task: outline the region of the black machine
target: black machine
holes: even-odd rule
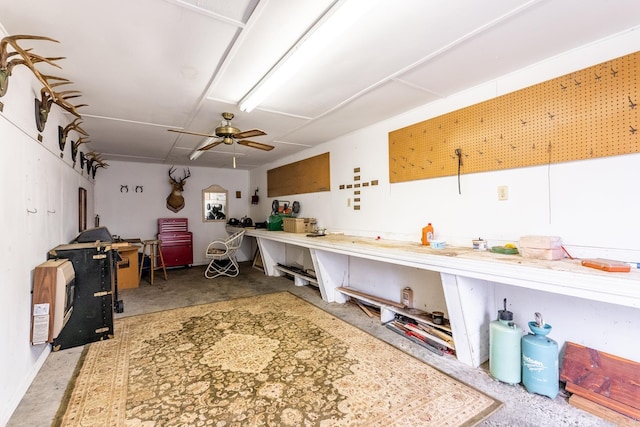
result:
[[[82,232],[73,240],[69,243],[90,243],[98,241],[109,243],[113,242],[113,237],[109,231],[106,227],[96,227],[98,228],[89,229]]]
[[[72,262],[75,272],[75,294],[71,315],[61,331],[53,341],[52,346],[54,351],[74,347],[101,340],[112,338],[114,333],[113,322],[113,312],[123,312],[123,302],[117,299],[117,271],[116,264],[119,257],[118,253],[111,245],[111,236],[105,227],[84,231],[69,244],[56,246],[48,252],[48,259],[68,259]]]
[[[73,240],[69,243],[91,243],[99,241],[106,243],[110,243],[114,241],[113,237],[107,228],[103,226],[83,231]],[[117,275],[116,273],[113,297],[114,305],[114,310],[116,313],[120,313],[124,312],[124,305],[122,300],[118,299],[118,292]],[[122,260],[118,251],[113,251],[114,262],[116,263]],[[114,271],[118,271],[117,270],[114,266]]]

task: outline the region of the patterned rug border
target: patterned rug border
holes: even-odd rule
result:
[[[69,382],[66,387],[58,409],[52,421],[51,427],[61,427],[62,420],[69,404],[71,396],[76,384],[76,381],[81,371],[88,353],[90,344],[85,345],[77,362]]]
[[[482,412],[478,413],[475,417],[468,420],[463,426],[474,426],[488,418],[502,407],[504,403],[494,397],[471,385],[450,375],[441,369],[426,362],[414,355],[376,336],[372,333],[348,322],[332,313],[326,309],[315,304],[307,300],[300,296],[287,291],[277,291],[242,297],[225,299],[198,304],[184,306],[121,317],[114,319],[114,322],[129,321],[133,319],[168,312],[187,309],[195,309],[216,304],[228,303],[245,300],[252,300],[268,296],[287,295],[322,311],[336,320],[356,329],[389,347],[401,352],[420,363],[425,365],[441,374],[450,378],[459,383],[492,400],[494,403]],[[75,367],[71,378],[66,388],[60,405],[52,422],[52,427],[61,427],[63,418],[68,408],[72,394],[76,385],[76,381],[81,372],[92,344],[99,344],[98,343],[90,343],[85,345]]]

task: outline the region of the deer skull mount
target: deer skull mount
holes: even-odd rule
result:
[[[73,168],[74,166],[75,168],[78,151],[81,144],[90,142],[83,137],[81,137],[75,142],[72,141],[71,148],[71,155],[73,163]],[[81,170],[84,166],[84,153],[81,152]]]
[[[81,135],[88,136],[88,133],[82,129],[79,125],[81,123],[80,118],[76,118],[75,120],[64,127],[58,126],[58,135],[59,147],[62,152],[66,145],[66,140],[70,131],[75,130]],[[72,145],[72,160],[76,161],[75,160],[75,154],[77,154],[77,147],[76,149],[76,153],[73,152],[74,149]]]
[[[35,98],[35,117],[37,129],[41,132],[43,131],[53,102],[65,110],[74,115],[79,119],[80,116],[76,109],[77,108],[87,104],[73,105],[67,100],[81,96],[80,91],[74,90],[64,91],[59,93],[51,91],[46,87],[41,88],[41,99]],[[60,80],[56,83],[50,83],[49,86],[51,88],[62,85],[72,83],[66,79],[53,76],[44,76],[46,80],[53,79]]]
[[[60,81],[56,83],[49,83],[46,87],[42,87],[40,91],[40,99],[36,98],[34,99],[35,109],[35,116],[36,126],[39,132],[43,131],[45,127],[49,112],[51,111],[51,105],[56,101],[56,97],[60,94],[55,93],[52,88],[63,84],[71,83],[67,79],[50,76],[43,76],[47,82],[52,78]]]
[[[64,58],[62,57],[48,58],[32,53],[30,49],[24,49],[18,44],[18,40],[43,40],[58,43],[58,41],[48,37],[27,35],[16,35],[4,37],[0,41],[0,98],[6,94],[8,87],[8,80],[11,75],[13,68],[18,65],[25,65],[31,70],[39,81],[50,90],[48,83],[41,73],[36,69],[34,64],[40,62],[44,62],[59,68],[61,67],[53,62]],[[13,48],[13,52],[8,51],[9,46]]]
[[[84,155],[84,157],[86,162],[87,174],[92,176],[91,177],[95,179],[96,172],[98,168],[107,168],[109,165],[100,158],[100,154],[96,153],[92,151]]]
[[[173,212],[177,212],[184,208],[185,202],[181,192],[183,192],[186,179],[190,177],[190,170],[184,171],[183,169],[184,174],[183,178],[177,179],[171,175],[175,172],[175,168],[171,167],[169,171],[169,182],[172,187],[172,191],[166,200],[166,207]]]

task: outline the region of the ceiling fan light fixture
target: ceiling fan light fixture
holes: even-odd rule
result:
[[[239,103],[240,111],[250,112],[287,81],[307,62],[335,40],[362,16],[370,10],[377,1],[371,0],[341,0],[336,3],[281,59],[251,90]]]
[[[168,131],[183,134],[200,136],[207,138],[201,142],[189,156],[189,160],[195,160],[200,156],[203,151],[209,150],[221,144],[230,145],[234,146],[234,154],[235,152],[235,143],[242,145],[266,151],[272,150],[274,146],[268,144],[260,143],[244,139],[243,138],[266,135],[265,132],[259,129],[253,129],[242,131],[232,126],[230,121],[234,118],[234,114],[227,112],[221,113],[227,123],[221,123],[215,130],[215,134],[204,133],[200,132],[190,131],[182,129],[167,129]]]
[[[240,130],[227,124],[219,126],[215,130],[215,134],[220,137],[227,137],[233,135],[237,133],[240,133]]]

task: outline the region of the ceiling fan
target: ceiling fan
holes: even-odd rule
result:
[[[241,132],[239,129],[232,126],[230,121],[234,118],[234,114],[225,111],[222,116],[226,122],[217,127],[214,135],[203,133],[174,129],[168,129],[168,131],[185,134],[201,136],[212,138],[222,138],[198,149],[200,151],[204,151],[213,148],[222,143],[231,145],[235,142],[242,145],[267,151],[273,150],[274,146],[257,142],[244,139],[243,138],[253,137],[267,135],[264,131],[258,129],[254,129]]]

